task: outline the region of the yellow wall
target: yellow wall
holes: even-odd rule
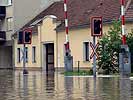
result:
[[[46,67],[44,63],[45,63],[45,57],[44,59],[45,56],[43,52],[44,52],[43,47],[45,44],[50,43],[54,43],[54,62],[55,68],[57,66],[56,59],[56,53],[57,55],[56,51],[57,47],[55,46],[57,46],[56,41],[56,33],[55,29],[56,27],[56,23],[53,23],[53,19],[48,16],[46,17],[45,17],[41,25],[40,32],[41,32],[40,37],[41,42],[40,47],[41,45],[40,49],[41,47],[41,59],[42,63],[41,63],[44,70],[46,69]]]
[[[56,31],[54,29],[56,28],[56,24],[53,24],[53,19],[46,17],[42,23],[43,24],[38,25],[38,34],[33,34],[32,37],[32,41],[31,45],[29,44],[26,45],[27,48],[28,46],[28,63],[26,63],[26,67],[44,67],[43,64],[44,63],[45,63],[44,59],[42,58],[44,58],[43,51],[43,45],[49,43],[54,43],[54,47],[55,55],[54,59],[55,61],[55,66],[56,64]],[[19,48],[23,49],[23,45],[17,44],[17,37],[15,40],[15,67],[21,67],[23,66],[23,62],[22,60],[19,64],[17,61],[17,48]],[[32,46],[36,46],[36,63],[32,63]],[[22,57],[22,53],[21,51],[21,55]]]
[[[56,26],[56,23],[53,22],[53,18],[46,16],[43,20],[41,24],[38,27],[38,33],[37,35],[33,35],[32,42],[32,44],[30,45],[26,45],[28,46],[29,60],[29,61],[26,66],[29,67],[43,67],[45,69],[44,67],[46,67],[44,63],[45,63],[44,53],[43,46],[44,45],[48,43],[54,43],[54,57],[55,67],[64,67],[64,51],[65,35],[65,31],[60,32],[56,32],[55,30]],[[88,27],[79,29],[70,30],[69,33],[70,46],[72,57],[73,55],[73,63],[74,67],[76,67],[78,66],[78,62],[76,61],[80,61],[80,67],[92,67],[92,59],[89,63],[89,61],[84,61],[83,58],[83,42],[91,42],[92,40],[91,33],[91,29],[90,31],[89,25]],[[20,47],[21,47],[21,45],[17,45],[16,39],[15,41],[15,66],[18,67],[22,67],[22,63],[17,63],[16,59],[17,55],[17,48]],[[36,46],[36,57],[37,63],[32,63],[32,46]],[[129,31],[130,33],[133,26],[133,24],[130,24],[130,23],[126,25],[126,30],[128,34]],[[111,25],[104,25],[103,28],[103,34],[107,33]],[[92,51],[90,47],[90,55]]]
[[[86,42],[92,42],[91,31],[89,28],[88,26],[88,28],[80,29],[73,30],[69,31],[69,35],[70,45],[71,53],[73,57],[73,65],[74,67],[78,67],[78,62],[76,61],[80,61],[80,67],[91,67],[92,63],[93,62],[85,61],[83,59],[83,43]],[[64,63],[64,59],[63,56],[64,58],[63,54],[64,55],[63,51],[64,53],[63,49],[63,45],[65,42],[65,34],[64,30],[63,32],[56,33],[59,35],[57,36],[58,38],[57,42],[58,40],[58,65],[59,67],[63,67],[64,66],[63,61]],[[106,32],[107,32],[107,31],[109,28],[109,26],[104,26],[103,31]],[[92,51],[90,51],[91,54]],[[89,49],[91,50],[91,48]]]
[[[28,47],[28,63],[26,63],[26,66],[31,67],[41,67],[40,64],[40,59],[39,61],[40,57],[40,53],[39,50],[40,52],[39,44],[38,35],[33,35],[32,38],[32,44],[31,45],[27,44],[26,47]],[[23,51],[23,45],[19,44],[17,44],[17,40],[15,40],[15,67],[22,67],[23,65],[23,61],[20,62],[22,63],[18,63],[17,60],[17,48],[21,48]],[[36,46],[36,63],[32,63],[32,46]],[[21,55],[22,58],[22,51],[20,55]]]

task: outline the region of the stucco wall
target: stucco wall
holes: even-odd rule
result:
[[[54,29],[55,29],[56,25],[57,24],[53,24],[53,19],[49,18],[45,18],[41,25],[38,26],[38,34],[32,36],[32,44],[30,45],[27,44],[26,47],[28,47],[28,63],[26,63],[26,66],[31,67],[44,67],[44,56],[46,55],[43,55],[43,45],[49,43],[54,43],[54,47],[55,55],[54,59],[55,61],[55,66],[56,64],[56,33]],[[17,48],[21,48],[22,50],[23,46],[22,45],[18,45],[17,42],[17,37],[15,40],[15,67],[21,67],[23,66],[23,62],[21,60],[21,63],[18,63],[17,60]],[[32,46],[36,46],[36,63],[32,63]],[[22,53],[21,51],[21,55],[22,57]]]
[[[44,50],[43,47],[45,44],[50,43],[54,43],[54,64],[56,68],[57,64],[56,59],[57,55],[56,57],[57,53],[57,49],[56,38],[56,33],[55,29],[56,27],[56,23],[53,23],[53,19],[48,16],[49,17],[46,17],[43,21],[41,28],[41,37],[40,35],[41,39],[40,37],[41,41],[41,47],[42,53],[41,51],[42,58],[41,56],[42,62],[42,67],[46,67],[44,63],[45,63],[44,55],[45,57],[44,52],[46,52],[42,50]]]
[[[38,27],[38,35],[33,35],[32,44],[27,46],[30,48],[35,44],[37,47],[37,52],[36,50],[37,56],[37,62],[36,64],[32,64],[31,59],[32,61],[32,50],[31,52],[29,48],[29,61],[27,65],[29,67],[43,67],[45,70],[44,65],[45,61],[44,56],[43,45],[47,44],[48,43],[54,43],[54,51],[55,55],[54,57],[55,67],[64,67],[64,51],[65,35],[65,31],[60,32],[56,32],[54,29],[56,28],[56,23],[53,23],[53,19],[49,17],[45,17],[42,23]],[[80,61],[80,67],[88,67],[86,68],[92,67],[92,60],[88,61],[84,61],[83,58],[83,42],[92,42],[91,31],[89,27],[84,28],[71,30],[69,31],[69,35],[70,45],[71,53],[73,57],[73,63],[74,67],[77,67],[78,65],[77,61]],[[127,26],[126,27],[127,33],[130,32],[133,26],[132,22],[125,25]],[[107,33],[111,25],[104,25],[103,28],[103,34]],[[21,46],[19,45],[17,45],[16,41],[15,43],[15,47],[16,49]],[[16,66],[18,67],[22,66],[15,61]],[[17,53],[15,50],[15,57],[17,57]],[[92,51],[90,47],[90,53],[89,53],[90,55]],[[16,58],[15,59],[16,61]]]
[[[83,43],[86,42],[92,42],[91,31],[89,27],[87,28],[82,29],[70,30],[69,33],[70,46],[72,57],[73,55],[73,65],[74,67],[78,67],[78,61],[80,61],[80,67],[91,67],[92,65],[91,66],[92,62],[90,61],[84,61],[83,58]],[[59,32],[58,35],[58,66],[62,67],[64,66],[63,61],[64,63],[64,57],[63,59],[64,55],[63,45],[65,42],[65,32],[63,31],[64,32]],[[104,26],[103,30],[105,34],[105,31],[106,33],[109,28],[109,26]],[[89,55],[92,51],[91,48],[89,48],[90,50]]]
[[[33,35],[32,38],[32,44],[31,45],[27,44],[26,47],[28,47],[28,63],[26,63],[26,66],[31,67],[40,67],[40,54],[39,50],[40,52],[39,43],[38,35]],[[17,48],[22,48],[20,49],[23,50],[23,45],[21,44],[17,44],[17,38],[14,43],[15,43],[15,67],[23,67],[23,61],[22,59],[20,63],[18,62],[17,61]],[[36,48],[36,63],[33,63],[32,60],[32,46],[35,46]],[[22,52],[22,51],[21,52],[20,56],[21,54],[21,59],[23,55]]]

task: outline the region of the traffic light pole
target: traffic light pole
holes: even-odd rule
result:
[[[93,38],[93,43],[90,44],[91,47],[93,51],[91,55],[90,54],[90,59],[94,58],[93,59],[93,75],[95,79],[96,77],[96,57],[98,57],[98,55],[96,51],[96,50],[98,46],[98,44],[96,44],[96,37],[98,37],[102,36],[102,17],[100,16],[93,16],[95,17],[91,17],[91,35]]]
[[[96,77],[96,55],[94,53],[93,62],[93,76]],[[93,44],[95,48],[96,42],[96,38],[97,37],[93,36]]]
[[[28,74],[28,70],[26,68],[26,51],[25,47],[26,47],[24,42],[23,47],[23,74]]]

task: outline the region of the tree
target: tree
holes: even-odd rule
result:
[[[127,43],[129,47],[131,54],[131,71],[133,74],[133,30],[130,34],[129,32],[127,38]]]
[[[97,63],[98,67],[98,71],[99,69],[103,69],[104,73],[104,74],[108,74],[118,72],[118,68],[119,70],[118,65],[119,67],[118,63],[119,53],[120,52],[121,38],[120,39],[121,32],[120,21],[113,21],[113,25],[108,32],[108,34],[104,34],[103,36],[99,41],[99,49],[98,47],[99,58]]]

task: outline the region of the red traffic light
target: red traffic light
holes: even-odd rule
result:
[[[91,20],[91,35],[94,36],[102,36],[102,17],[92,17]]]

